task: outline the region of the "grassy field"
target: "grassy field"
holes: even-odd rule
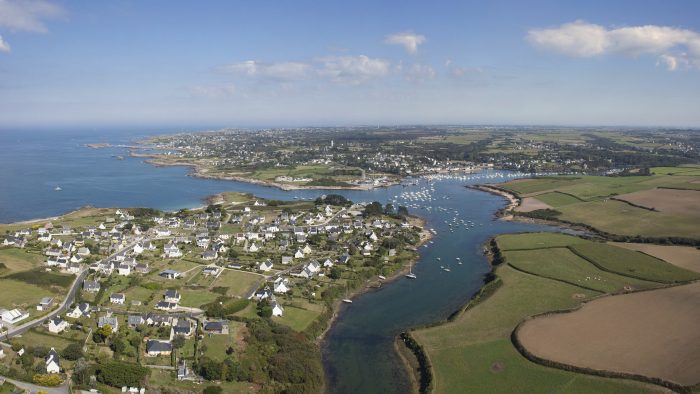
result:
[[[184,288],[180,290],[181,296],[181,300],[180,305],[187,307],[199,307],[203,305],[211,302],[220,296],[219,295],[205,288],[201,289],[196,289]]]
[[[573,251],[582,255],[608,270],[620,274],[642,278],[647,280],[667,283],[674,282],[682,282],[700,279],[700,274],[683,269],[651,256],[638,252],[602,243],[595,243],[591,242],[572,246]]]
[[[512,234],[500,235],[497,239],[499,247],[504,251],[513,250],[521,250],[564,247],[580,243],[588,242],[580,238],[569,235],[558,233],[528,233],[526,234]]]
[[[571,195],[563,193],[557,192],[550,192],[537,195],[537,199],[553,207],[559,207],[563,206],[582,202],[583,201]]]
[[[234,296],[247,297],[249,292],[258,284],[262,283],[263,277],[259,275],[233,270],[225,270],[212,285],[215,287],[229,287],[227,295]]]
[[[286,306],[282,317],[273,317],[273,321],[289,326],[292,329],[298,332],[302,332],[319,316],[320,312],[291,306]]]
[[[54,294],[47,288],[29,284],[19,281],[4,278],[0,280],[0,286],[2,294],[0,298],[0,306],[9,309],[13,306],[22,306],[34,309],[35,305],[39,302],[42,297],[51,296]]]
[[[12,340],[27,346],[42,346],[48,348],[54,347],[56,350],[61,351],[67,346],[72,343],[78,342],[82,343],[85,338],[85,334],[81,332],[68,330],[65,332],[69,334],[56,335],[45,332],[38,332],[37,329],[33,329]],[[70,337],[71,333],[74,337]]]
[[[510,342],[511,333],[518,323],[529,316],[549,311],[573,308],[606,292],[616,292],[626,285],[640,288],[660,285],[602,271],[586,260],[567,249],[583,247],[586,252],[595,256],[609,254],[608,245],[561,234],[534,233],[530,234],[502,235],[496,238],[508,264],[497,267],[495,272],[502,284],[491,294],[446,324],[414,331],[414,336],[423,347],[430,359],[434,373],[435,391],[442,393],[463,392],[466,386],[470,392],[565,392],[588,393],[607,392],[619,393],[662,392],[658,387],[630,381],[600,378],[541,366],[525,359]],[[668,264],[662,261],[663,267],[646,273],[654,278],[665,277]],[[512,267],[526,269],[534,274],[521,272]],[[646,265],[647,260],[635,260],[641,265]],[[583,288],[581,284],[597,291]]]
[[[602,292],[618,292],[623,290],[627,285],[635,289],[651,288],[658,287],[660,284],[622,276],[607,272],[600,269],[586,260],[576,255],[567,248],[544,249],[523,251],[514,251],[504,252],[507,262],[514,267],[543,277],[556,279]]]
[[[229,330],[229,335],[221,334],[205,334],[203,341],[203,345],[206,346],[205,356],[218,361],[223,361],[227,356],[226,351],[229,347],[233,347],[234,351],[240,351],[240,345],[236,339],[245,327],[245,323],[233,321],[228,322]]]
[[[12,247],[10,248],[4,248],[0,249],[0,263],[3,263],[10,272],[25,271],[35,268],[41,264],[45,259],[40,253],[31,253],[26,250]]]
[[[155,391],[163,387],[173,388],[179,392],[188,393],[194,393],[201,392],[207,387],[211,385],[221,387],[224,393],[231,394],[258,392],[258,389],[254,384],[247,382],[226,382],[220,383],[206,382],[203,384],[197,384],[191,381],[178,381],[172,376],[172,372],[164,370],[152,369],[147,382],[147,386]]]

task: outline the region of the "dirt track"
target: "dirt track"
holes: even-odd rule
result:
[[[633,243],[611,242],[615,246],[638,251],[648,254],[680,267],[696,272],[700,272],[700,250],[693,247],[683,246],[670,246],[649,244]]]
[[[552,208],[551,206],[533,197],[527,197],[522,199],[521,203],[515,210],[519,212],[528,212],[540,209]]]
[[[541,317],[523,324],[518,337],[526,349],[539,357],[572,365],[597,369],[638,374],[666,379],[684,385],[700,384],[700,292],[700,282],[666,289],[603,298],[590,302],[577,312]]]
[[[663,213],[685,215],[700,216],[700,191],[688,190],[664,189],[653,189],[616,196],[618,199],[630,202],[644,207],[653,208]]]

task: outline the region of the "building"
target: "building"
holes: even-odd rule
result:
[[[168,355],[169,356],[172,352],[172,345],[169,341],[157,340],[148,340],[146,344],[146,356],[152,357]]]
[[[180,277],[181,275],[181,273],[177,271],[169,269],[160,273],[159,276],[160,276],[167,279],[176,279]]]
[[[181,295],[178,291],[174,289],[170,289],[165,292],[164,296],[164,300],[171,303],[179,303],[181,299]]]
[[[59,317],[55,317],[55,318],[49,320],[48,330],[52,333],[60,333],[64,331],[69,326],[68,322],[64,320]]]
[[[40,301],[36,308],[37,311],[46,311],[50,310],[53,304],[54,300],[53,298],[49,297],[45,297],[40,300]]]
[[[273,301],[272,304],[272,316],[276,316],[280,317],[283,315],[284,309],[282,306],[275,301]]]
[[[87,303],[81,303],[76,305],[75,306],[75,307],[67,313],[65,314],[69,317],[74,318],[79,318],[83,316],[89,316],[90,314],[90,305]]]
[[[45,359],[45,364],[46,372],[50,374],[56,374],[60,373],[60,361],[59,356],[55,349],[52,347]]]
[[[10,310],[2,309],[0,311],[0,317],[5,323],[14,324],[29,317],[28,313],[20,309],[14,309]]]
[[[134,328],[141,325],[145,323],[145,320],[142,315],[129,315],[127,319],[128,326],[132,328]]]
[[[122,293],[115,293],[110,296],[110,302],[113,304],[123,305],[125,302],[125,295]]]
[[[100,290],[100,286],[99,282],[95,281],[93,281],[85,280],[83,284],[83,290],[87,292],[95,293],[99,291]]]
[[[118,329],[118,318],[110,315],[104,315],[106,316],[101,316],[98,320],[98,327],[101,328],[105,326],[105,325],[109,325],[112,329],[113,331],[117,331]]]
[[[224,331],[224,325],[222,322],[218,321],[209,321],[204,324],[203,329],[206,332],[212,334],[222,334]]]

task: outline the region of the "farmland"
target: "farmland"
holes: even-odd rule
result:
[[[573,309],[604,294],[625,292],[630,290],[662,287],[665,280],[691,280],[694,274],[640,253],[627,256],[628,250],[563,234],[532,233],[500,236],[496,239],[506,263],[495,267],[496,279],[484,287],[480,296],[452,320],[442,325],[417,330],[412,333],[431,360],[435,390],[439,392],[459,392],[461,387],[471,387],[475,391],[544,392],[660,392],[657,387],[623,380],[599,378],[541,366],[529,361],[517,351],[508,338],[519,323],[530,316],[550,311]],[[622,273],[613,273],[590,262],[595,259],[611,264],[604,256],[611,253],[630,264],[635,261],[646,267],[634,273],[652,280],[642,280],[626,275],[625,266],[615,267]],[[653,296],[657,291],[638,293]],[[655,263],[650,264],[645,258],[653,259]],[[619,297],[605,297],[612,300]]]
[[[696,272],[700,272],[700,251],[696,248],[684,246],[655,245],[651,244],[627,243],[612,243],[613,245],[624,248],[641,252],[658,258],[685,269]]]

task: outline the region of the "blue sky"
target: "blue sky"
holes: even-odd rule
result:
[[[700,126],[700,1],[441,1],[437,2],[317,1],[241,2],[0,0],[0,128],[23,127],[131,126],[263,126],[401,124],[418,123]]]

